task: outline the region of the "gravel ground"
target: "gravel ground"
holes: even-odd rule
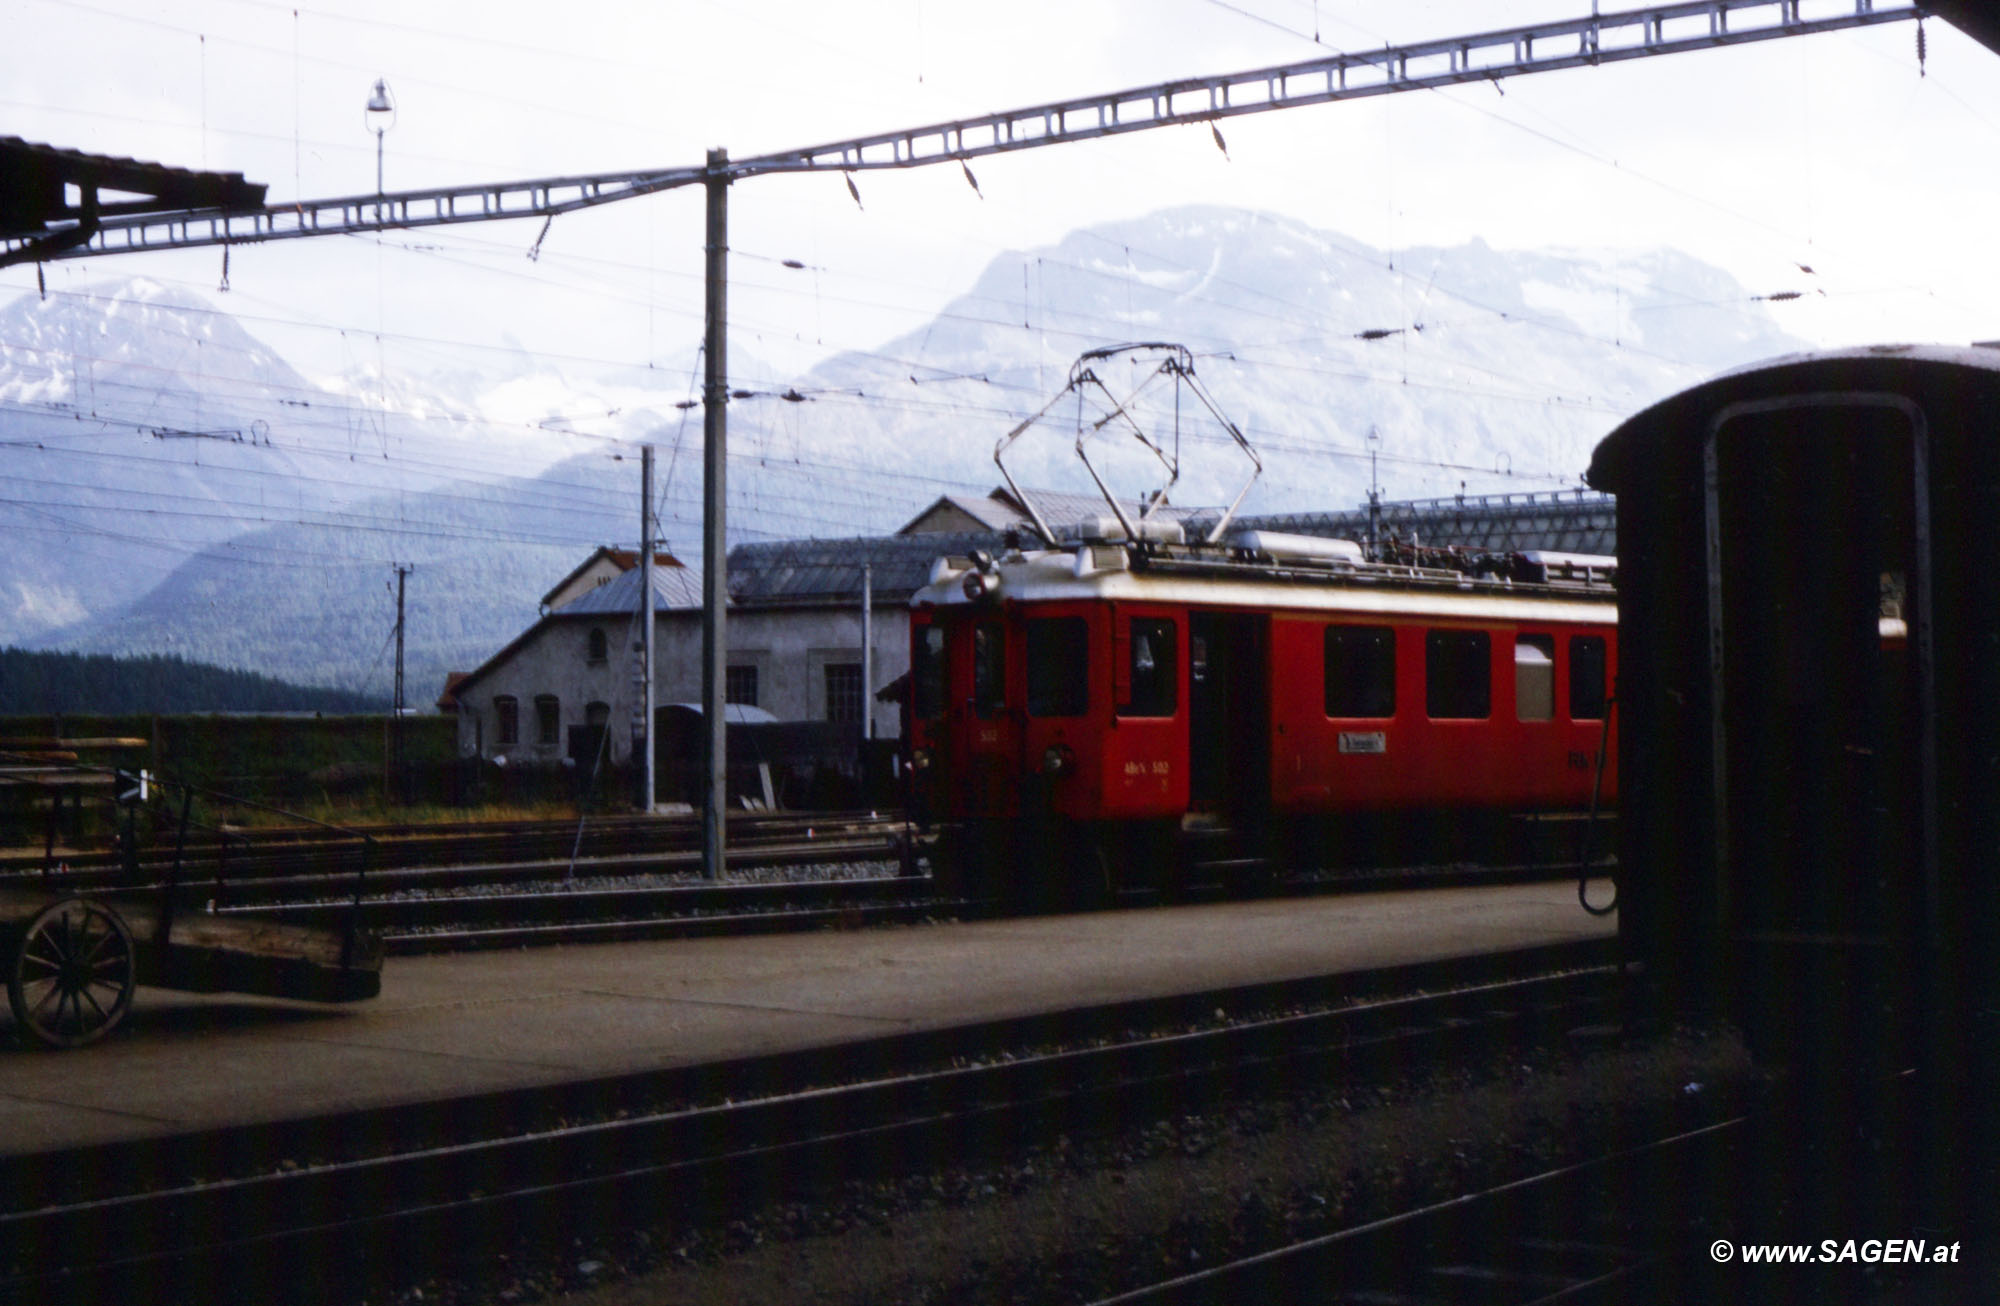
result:
[[[562,1253],[531,1253],[464,1282],[423,1284],[377,1302],[553,1302],[568,1306],[720,1306],[737,1303],[1043,1303],[1085,1300],[1524,1175],[1735,1114],[1765,1091],[1739,1043],[1724,1034],[1682,1031],[1632,1043],[1516,1050],[1475,1068],[1224,1103],[1172,1118],[1107,1119],[1087,1132],[1025,1144],[1017,1154],[967,1168],[950,1165],[890,1180],[847,1184],[712,1226],[669,1223],[620,1231],[582,1231]]]

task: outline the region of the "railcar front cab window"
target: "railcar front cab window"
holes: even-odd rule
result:
[[[922,627],[916,644],[913,677],[914,715],[921,719],[934,720],[942,714],[945,695],[944,629],[939,625],[931,624]]]
[[[1000,623],[987,621],[975,624],[972,631],[973,683],[972,707],[979,718],[990,718],[1001,712],[1005,705],[1005,644],[1004,631]]]
[[[1174,717],[1178,707],[1177,628],[1174,620],[1134,618],[1129,628],[1129,700],[1118,708],[1121,716],[1142,717]]]
[[[1033,619],[1026,623],[1027,710],[1031,717],[1074,717],[1086,714],[1089,700],[1088,624],[1082,616]]]

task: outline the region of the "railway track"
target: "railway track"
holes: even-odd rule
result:
[[[697,819],[604,815],[580,824],[574,820],[381,826],[333,832],[311,827],[242,828],[222,838],[191,838],[180,853],[179,874],[185,879],[248,883],[276,877],[377,874],[393,869],[657,858],[673,864],[698,864],[703,832]],[[730,848],[753,855],[766,848],[848,837],[887,838],[903,826],[899,815],[862,811],[805,813],[732,812],[727,821]],[[130,881],[117,848],[61,852],[67,881],[86,888]],[[170,828],[139,852],[139,879],[160,882],[175,873],[175,836]],[[45,853],[39,848],[0,850],[0,883],[41,879]]]
[[[1842,1138],[1832,1147],[1802,1136],[1791,1110],[1777,1109],[1734,1118],[1234,1260],[1095,1301],[1092,1306],[1207,1306],[1250,1301],[1309,1301],[1330,1306],[1535,1306],[1670,1306],[1715,1301],[1818,1303],[1890,1300],[1925,1304],[1992,1299],[1993,1267],[1974,1267],[1959,1253],[1979,1224],[1964,1211],[1942,1215],[1911,1189],[1898,1161]],[[1859,1254],[1823,1263],[1746,1264],[1741,1248],[1779,1244],[1821,1250],[1827,1231],[1866,1230],[1877,1240],[1907,1239],[1925,1258],[1950,1255],[1949,1264],[1871,1263]],[[1918,1096],[1907,1076],[1887,1096],[1887,1111],[1909,1128]]]
[[[387,832],[376,865],[360,872],[353,841],[295,840],[305,830],[273,834],[254,859],[142,861],[138,894],[172,892],[175,911],[265,918],[336,929],[352,921],[381,935],[390,955],[543,944],[760,933],[920,921],[944,913],[966,917],[1017,910],[1019,905],[939,897],[918,864],[929,844],[894,816],[849,813],[731,815],[731,868],[753,882],[700,880],[699,830],[685,822],[617,818],[592,831],[597,851],[584,855],[526,855],[554,839],[576,842],[575,826],[513,823],[444,832],[416,827]],[[1453,865],[1311,873],[1268,882],[1259,890],[1299,895],[1488,883],[1566,875],[1562,867]],[[55,891],[135,890],[109,852],[54,878],[0,863],[0,885]],[[1197,898],[1235,891],[1229,874],[1251,866],[1240,859],[1181,892]],[[497,846],[513,854],[493,860],[440,860]],[[645,852],[602,850],[636,841],[655,844]],[[1149,902],[1155,896],[1143,890],[1120,897],[1119,903]]]
[[[1124,1113],[1171,1110],[1253,1086],[1371,1074],[1600,1020],[1617,995],[1604,947],[1593,945],[1188,996],[562,1088],[0,1162],[0,1292],[11,1299],[230,1300],[334,1300],[524,1250],[532,1231],[679,1214],[710,1221],[794,1189],[802,1175],[824,1184],[980,1153]],[[1278,1013],[1218,1020],[1220,1010]]]

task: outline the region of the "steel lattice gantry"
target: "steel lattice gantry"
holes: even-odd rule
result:
[[[46,260],[558,215],[674,188],[775,173],[852,172],[920,166],[1318,104],[1686,52],[1918,18],[1925,11],[1910,3],[1878,5],[1873,0],[1692,0],[1466,36],[1341,54],[1216,76],[1186,79],[776,153],[674,168],[518,181],[125,218],[106,218],[86,241],[38,255]],[[28,238],[11,234],[0,240],[0,264],[22,251]]]

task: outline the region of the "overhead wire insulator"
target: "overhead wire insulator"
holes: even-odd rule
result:
[[[1920,77],[1927,76],[1926,68],[1927,48],[1926,32],[1923,19],[1919,18],[1916,31],[1916,51],[1919,63]]]

